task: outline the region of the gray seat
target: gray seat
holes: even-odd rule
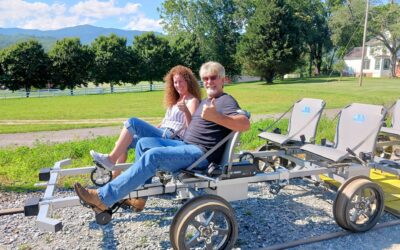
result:
[[[302,146],[301,149],[305,151],[336,162],[340,162],[349,157],[348,148],[350,149],[358,155],[360,152],[367,153],[372,153],[374,150],[378,134],[386,114],[386,110],[383,106],[379,105],[361,104],[355,103],[346,107],[341,111],[340,116],[336,130],[334,145],[332,148],[317,145],[309,144]]]
[[[261,132],[258,136],[271,142],[283,145],[289,142],[301,142],[301,136],[304,135],[305,137],[305,142],[309,142],[315,137],[317,126],[321,116],[323,108],[325,107],[325,103],[322,99],[303,98],[295,103],[293,107],[289,121],[288,129],[288,133],[284,135],[268,132]]]
[[[396,136],[400,136],[400,99],[398,100],[397,100],[393,107],[392,118],[392,127],[383,127],[381,128],[381,132],[387,134]]]

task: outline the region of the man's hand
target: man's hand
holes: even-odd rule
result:
[[[201,116],[203,119],[214,122],[217,122],[220,115],[217,111],[215,105],[215,99],[214,97],[211,101],[211,102],[208,106],[206,103],[203,107],[202,113]]]

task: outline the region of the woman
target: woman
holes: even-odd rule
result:
[[[164,104],[167,108],[165,116],[161,124],[156,127],[138,118],[131,118],[124,123],[124,127],[121,132],[119,138],[110,154],[102,154],[91,150],[90,153],[95,162],[110,170],[114,167],[116,163],[124,163],[127,158],[127,151],[131,148],[135,148],[137,141],[143,137],[163,137],[173,139],[180,139],[183,135],[187,127],[191,120],[193,114],[198,107],[201,94],[199,85],[195,77],[190,69],[179,64],[171,69],[164,78],[166,85],[164,100]],[[121,172],[113,172],[113,178]]]

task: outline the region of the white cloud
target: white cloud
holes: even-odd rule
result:
[[[96,18],[100,19],[106,17],[123,15],[130,14],[137,12],[141,4],[127,3],[124,7],[119,7],[115,6],[115,0],[105,1],[89,0],[85,0],[87,1],[82,1],[71,7],[69,10],[70,13],[76,15],[88,17]]]
[[[46,19],[51,19],[59,15],[64,13],[66,9],[65,5],[57,3],[50,5],[44,3],[38,2],[30,3],[20,0],[9,1],[5,0],[0,0],[0,24],[2,27],[6,26],[23,27],[26,23],[37,20]]]
[[[136,3],[128,3],[123,6],[118,6],[116,0],[108,0],[104,1],[98,0],[83,0],[69,7],[65,4],[59,3],[47,4],[38,0],[35,2],[28,2],[24,0],[0,0],[0,27],[18,27],[22,28],[48,30],[85,24],[96,25],[97,20],[103,23],[121,24],[125,29],[149,30],[161,31],[160,20],[149,19],[143,13],[139,12],[140,4]]]
[[[157,20],[153,19],[150,19],[146,17],[142,14],[139,14],[139,15],[132,17],[130,21],[125,27],[125,29],[137,30],[144,31],[148,31],[150,30],[162,32],[162,27],[161,25],[162,19]]]
[[[94,24],[95,20],[87,18],[83,19],[80,18],[76,16],[59,16],[55,17],[45,17],[33,19],[26,22],[21,26],[21,28],[30,29],[51,30],[80,25],[85,24]]]

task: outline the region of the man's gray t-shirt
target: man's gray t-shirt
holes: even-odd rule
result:
[[[203,99],[194,114],[192,115],[192,119],[184,135],[183,141],[187,143],[197,145],[205,152],[209,150],[231,132],[231,130],[215,123],[201,118],[201,115],[204,105],[211,105],[211,99]],[[225,93],[215,99],[215,106],[217,111],[222,114],[230,116],[231,115],[237,115],[240,108],[236,100],[231,96]],[[219,163],[223,153],[225,147],[221,147],[206,158],[210,163],[212,162]]]

